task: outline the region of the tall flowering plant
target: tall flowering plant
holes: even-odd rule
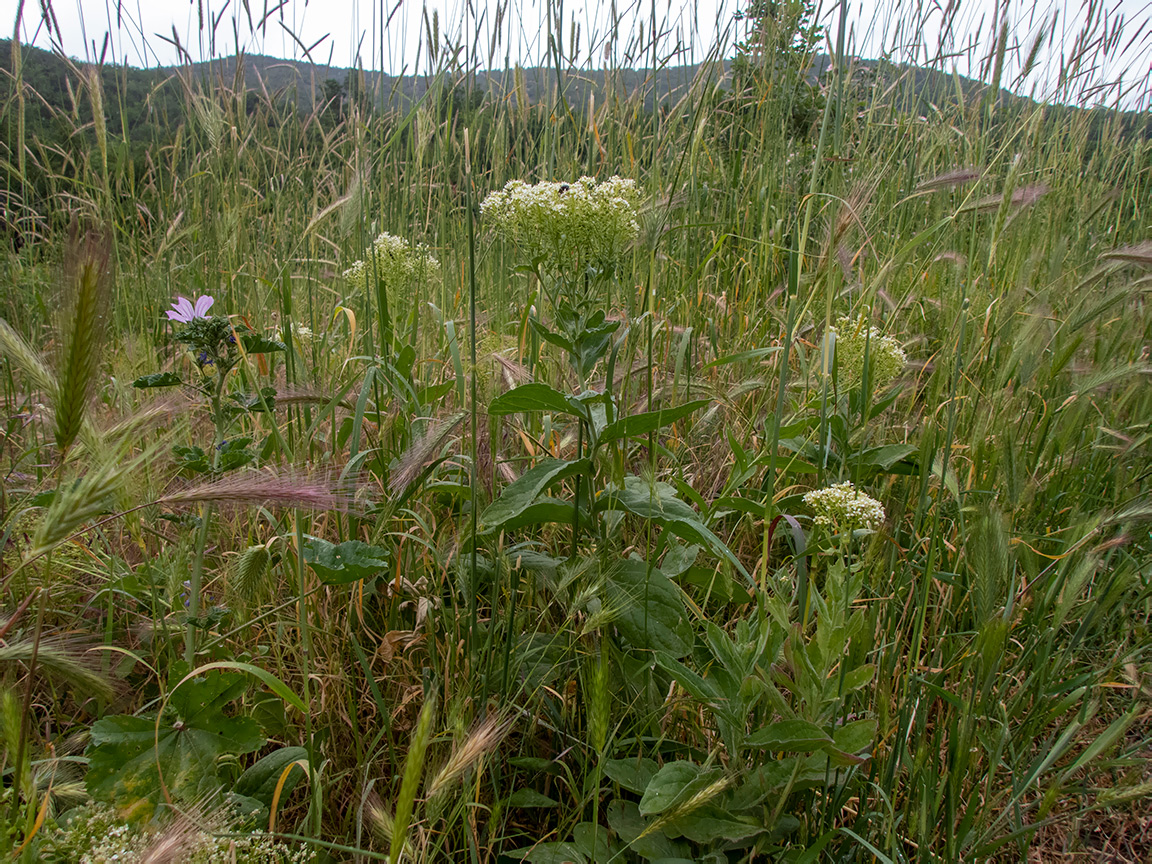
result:
[[[524,260],[524,268],[535,274],[552,307],[554,330],[546,327],[534,315],[529,318],[534,331],[545,340],[564,349],[582,385],[605,352],[620,323],[607,321],[600,301],[605,285],[617,277],[621,264],[640,232],[636,209],[640,193],[634,180],[614,176],[601,182],[586,176],[574,182],[546,182],[530,185],[516,179],[488,195],[480,206],[482,218],[493,226],[498,234],[516,246]]]
[[[286,350],[282,343],[262,337],[246,324],[222,315],[208,314],[216,302],[210,295],[201,295],[194,302],[180,295],[165,315],[175,328],[173,340],[185,347],[198,373],[186,379],[184,375],[171,371],[142,376],[133,383],[139,389],[185,385],[206,398],[214,430],[213,442],[209,450],[196,446],[177,446],[172,449],[181,473],[216,477],[251,463],[255,458],[251,437],[227,438],[229,431],[238,418],[247,413],[271,409],[276,390],[268,386],[255,393],[228,392],[233,371],[246,353],[264,353]],[[191,667],[195,654],[196,629],[200,626],[200,599],[204,552],[212,509],[210,504],[205,504],[202,510],[192,571],[185,583],[186,630],[185,659]]]

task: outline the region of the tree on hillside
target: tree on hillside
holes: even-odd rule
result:
[[[738,17],[747,22],[746,39],[737,45],[737,55],[733,64],[733,80],[736,91],[747,99],[785,117],[788,134],[792,137],[803,137],[811,133],[822,112],[823,99],[813,66],[816,48],[824,34],[824,28],[814,21],[815,9],[813,0],[752,0]]]

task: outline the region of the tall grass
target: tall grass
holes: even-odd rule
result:
[[[575,36],[551,4],[547,86],[530,101],[522,69],[474,89],[488,43],[473,18],[439,23],[457,44],[423,44],[423,98],[391,103],[387,88],[336,104],[270,91],[235,63],[184,64],[149,96],[178,92],[183,108],[151,125],[152,140],[132,141],[103,114],[128,97],[124,71],[77,63],[73,108],[54,117],[77,147],[26,135],[28,49],[12,51],[5,147],[9,223],[30,242],[4,255],[3,606],[13,613],[3,688],[33,695],[34,728],[5,737],[6,770],[28,750],[42,777],[63,765],[61,741],[104,715],[152,712],[196,663],[237,662],[262,668],[307,705],[304,716],[280,691],[253,684],[234,710],[259,721],[270,741],[306,748],[307,784],[279,799],[273,823],[333,859],[488,861],[545,842],[528,860],[718,860],[867,861],[1054,860],[1125,842],[1131,861],[1149,853],[1147,819],[1152,578],[1148,233],[1152,153],[1147,117],[999,97],[999,86],[1038,62],[1003,19],[963,49],[984,90],[952,77],[955,44],[896,30],[887,60],[859,63],[846,7],[834,7],[832,44],[806,43],[781,74],[797,85],[820,49],[832,55],[815,113],[800,113],[796,86],[733,88],[717,49],[673,92],[658,71],[683,59],[654,36],[662,21],[613,37],[648,75],[624,93],[624,68],[579,68],[564,52]],[[640,237],[600,306],[625,325],[595,374],[624,417],[707,398],[707,408],[616,447],[595,476],[561,481],[567,517],[484,537],[476,519],[501,491],[548,456],[576,460],[585,438],[560,415],[488,413],[491,401],[528,377],[571,394],[578,383],[529,320],[549,317],[539,282],[516,269],[516,250],[477,224],[477,200],[511,180],[574,180],[582,175],[635,177],[645,192]],[[176,295],[198,296],[286,345],[283,354],[247,355],[233,374],[243,392],[275,387],[275,402],[234,422],[275,477],[182,486],[169,445],[213,440],[193,393],[177,394],[162,412],[129,382],[159,369],[197,374],[161,317]],[[694,815],[724,821],[771,758],[732,742],[781,720],[802,720],[832,733],[863,718],[877,721],[866,750],[811,777],[796,759],[758,815],[764,834],[726,850],[669,829]],[[106,348],[94,388],[73,353],[105,301],[56,326],[54,281],[72,216],[107,228],[117,275],[109,287]],[[748,587],[734,564],[631,514],[579,531],[592,492],[630,474],[668,484],[755,579]],[[35,632],[87,634],[103,643],[122,689],[95,700],[20,662],[32,631],[21,602],[43,584],[54,598]],[[703,682],[696,690],[625,638],[630,614],[649,627],[647,598],[615,589],[630,554],[673,576],[693,647],[677,661]],[[891,393],[838,390],[828,327],[857,312],[903,343],[911,361]],[[442,274],[399,291],[360,289],[340,275],[383,230],[431,245]],[[871,491],[888,512],[880,533],[823,547],[800,493],[849,479]],[[1122,98],[1081,71],[1115,56],[1117,38],[1094,13],[1067,56],[1053,99]],[[695,765],[701,784],[630,834],[626,817],[642,799],[621,765]],[[322,582],[305,536],[370,545],[388,562],[360,581]],[[207,620],[187,623],[180,585],[201,553]],[[739,661],[740,699],[705,695]],[[223,505],[212,523],[192,524],[180,501]],[[299,504],[318,471],[335,506]],[[903,57],[942,74],[927,98]],[[587,78],[587,104],[573,104],[565,87]],[[359,483],[354,502],[335,492],[337,479]],[[64,479],[52,470],[78,435]],[[739,724],[717,718],[739,703]]]

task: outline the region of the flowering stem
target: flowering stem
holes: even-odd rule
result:
[[[202,581],[204,554],[207,542],[208,530],[214,507],[210,501],[203,506],[195,547],[195,553],[188,591],[188,604],[185,635],[185,661],[191,671],[195,664],[196,642],[196,625],[200,610],[200,594]],[[212,415],[215,425],[213,448],[213,471],[218,468],[225,427],[225,419],[222,408],[222,396],[225,383],[226,371],[223,367],[217,370],[217,381],[211,396],[212,408]]]

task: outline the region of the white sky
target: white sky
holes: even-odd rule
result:
[[[245,52],[300,59],[306,45],[314,62],[350,67],[358,56],[364,67],[395,73],[429,70],[426,23],[439,19],[439,45],[477,42],[480,65],[501,68],[507,63],[541,64],[547,45],[548,0],[471,0],[283,0],[204,0],[53,0],[49,3],[60,31],[51,35],[42,20],[42,0],[0,0],[0,33],[11,33],[22,4],[21,39],[49,49],[54,41],[71,57],[98,58],[109,33],[105,59],[143,67],[178,63],[177,40],[195,60],[236,53],[238,44]],[[871,58],[887,53],[894,61],[928,63],[942,54],[961,74],[989,78],[983,68],[1004,14],[1008,22],[1008,47],[1002,84],[1025,94],[1052,96],[1063,72],[1075,82],[1060,101],[1120,103],[1130,108],[1149,108],[1152,83],[1152,0],[847,0],[848,53]],[[551,0],[554,32],[561,30],[565,56],[571,58],[573,34],[579,34],[575,66],[602,65],[608,55],[620,66],[651,63],[653,13],[659,38],[654,52],[659,62],[680,51],[671,64],[699,62],[715,49],[730,57],[741,28],[734,15],[746,0],[688,0],[668,13],[666,3],[649,0]],[[819,16],[835,41],[841,11],[835,0],[824,0]],[[1046,37],[1029,76],[1016,80],[1039,33]],[[943,29],[947,8],[952,8],[952,27]]]

